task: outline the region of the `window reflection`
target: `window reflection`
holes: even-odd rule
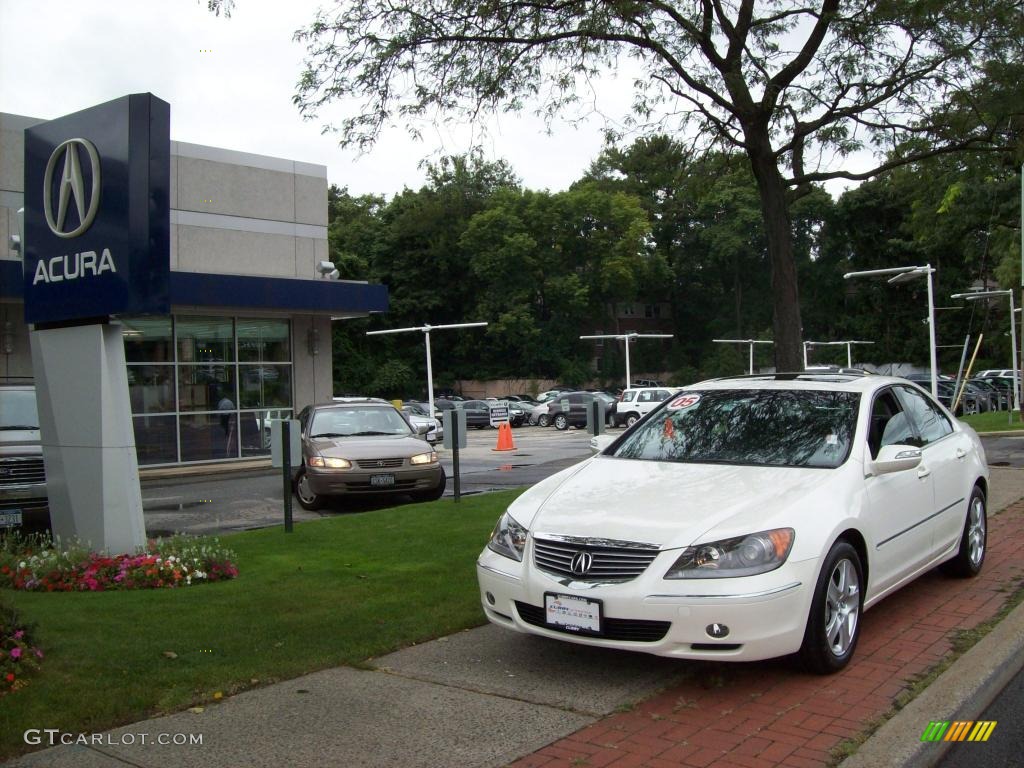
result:
[[[238,319],[237,324],[239,362],[291,362],[290,345],[289,322],[285,320],[263,319]]]
[[[180,420],[181,460],[185,462],[194,461],[205,461],[238,457],[237,414],[232,412],[221,414],[213,413],[205,414],[181,415]]]
[[[720,390],[716,391],[685,391],[671,400],[668,407],[627,438],[614,455],[622,458],[778,466],[837,467],[846,460],[852,444],[860,395],[856,393],[815,391]]]
[[[186,363],[199,362],[233,362],[235,358],[234,349],[233,322],[231,318],[203,317],[182,317],[177,320],[176,334],[177,338],[178,362]]]
[[[127,363],[142,362],[172,362],[172,326],[170,317],[139,317],[121,319],[126,359]]]

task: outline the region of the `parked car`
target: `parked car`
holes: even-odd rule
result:
[[[432,445],[443,439],[443,427],[439,420],[428,414],[429,406],[415,401],[405,401],[401,409],[414,430],[421,426],[426,426],[427,430],[424,434],[427,441]]]
[[[977,378],[997,377],[1009,379],[1013,379],[1013,369],[986,369],[976,374]],[[1018,378],[1021,379],[1021,373],[1018,371]]]
[[[517,401],[507,401],[509,409],[509,422],[512,427],[519,427],[528,423],[529,417],[529,411],[524,403]]]
[[[544,480],[515,499],[499,519],[476,564],[481,600],[488,621],[506,628],[572,642],[682,658],[740,661],[798,654],[809,669],[825,674],[844,668],[854,654],[860,634],[862,612],[938,564],[949,574],[967,578],[979,574],[985,559],[988,470],[980,438],[915,384],[894,377],[805,374],[775,374],[705,382],[684,388],[628,432],[594,438],[599,454]]]
[[[548,422],[554,425],[557,430],[567,430],[570,426],[585,427],[588,420],[588,409],[595,398],[605,402],[605,422],[610,422],[611,409],[614,405],[614,398],[606,393],[580,391],[561,394],[547,403],[548,409]]]
[[[31,383],[0,383],[0,529],[24,524],[31,527],[45,527],[49,525],[49,506],[35,389]]]
[[[296,496],[301,506],[309,510],[320,509],[330,498],[358,495],[387,495],[408,494],[421,502],[440,498],[445,490],[446,478],[435,451],[423,439],[426,426],[414,431],[404,416],[389,403],[371,398],[345,398],[328,403],[308,406],[299,413],[302,441],[302,462],[293,475]]]
[[[630,427],[655,408],[663,401],[680,389],[680,388],[658,387],[635,387],[624,390],[615,405],[613,417],[615,426],[625,425]]]
[[[481,400],[467,400],[457,403],[457,407],[466,412],[467,428],[474,428],[481,429],[490,427],[490,415],[491,403]]]
[[[530,410],[529,417],[529,424],[536,425],[543,427],[549,427],[551,422],[549,414],[549,401],[544,401],[537,404]]]

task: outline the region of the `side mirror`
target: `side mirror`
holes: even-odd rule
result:
[[[430,430],[431,426],[428,424],[420,424],[415,427],[417,435],[426,435]]]
[[[616,438],[616,437],[612,435],[603,434],[591,438],[590,443],[591,452],[594,454],[600,453],[606,449]]]
[[[876,459],[872,460],[870,468],[873,475],[880,475],[908,470],[915,468],[919,465],[922,459],[922,453],[920,449],[912,446],[901,444],[891,444],[881,448]]]

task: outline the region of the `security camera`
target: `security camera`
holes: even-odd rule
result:
[[[327,278],[331,280],[338,280],[340,276],[339,270],[335,269],[327,275]]]
[[[319,261],[317,265],[317,271],[323,276],[327,276],[334,272],[336,268],[334,264],[330,261]]]

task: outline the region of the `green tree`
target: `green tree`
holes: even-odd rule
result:
[[[362,99],[362,107],[343,119],[339,127],[342,144],[367,147],[391,121],[403,121],[415,135],[426,120],[444,118],[459,121],[487,112],[518,110],[535,101],[551,116],[578,102],[578,79],[597,77],[629,55],[645,70],[635,86],[635,124],[695,131],[706,146],[732,146],[745,154],[756,179],[772,276],[775,353],[778,366],[797,369],[801,363],[801,323],[791,205],[815,183],[833,178],[868,179],[881,171],[939,153],[988,143],[1000,114],[978,114],[972,94],[984,61],[1019,58],[1020,11],[1015,0],[901,2],[780,0],[694,3],[507,0],[501,3],[460,0],[369,0],[322,12],[296,37],[307,45],[308,60],[294,100],[307,117],[340,98]],[[905,149],[887,156],[865,171],[822,168],[821,157],[844,157],[857,149]],[[208,0],[213,10],[230,9],[230,0]]]

